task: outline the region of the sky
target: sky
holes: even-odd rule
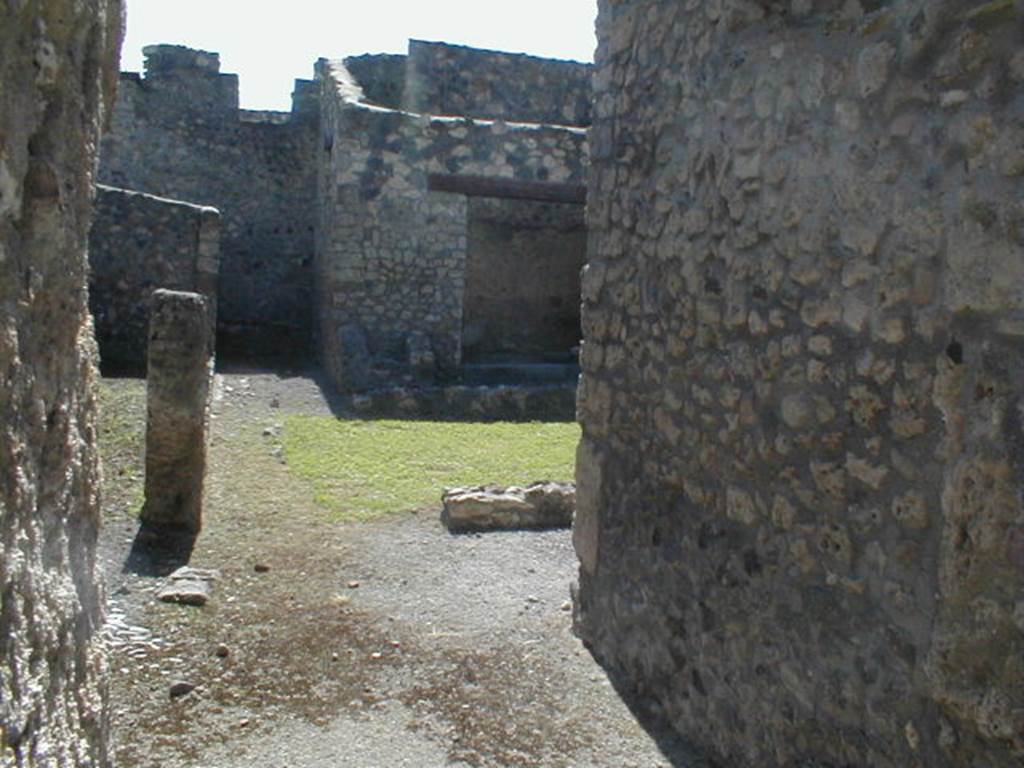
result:
[[[122,55],[122,71],[143,71],[142,47],[167,42],[221,53],[221,72],[239,74],[242,108],[289,110],[294,79],[312,77],[314,62],[320,57],[332,59],[365,53],[405,53],[409,37],[558,58],[593,61],[596,0],[340,0],[286,0],[280,3],[263,0],[127,0],[127,30]]]

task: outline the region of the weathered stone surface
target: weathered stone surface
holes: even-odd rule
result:
[[[1019,335],[1024,259],[1020,228],[1024,182],[1016,172],[1024,99],[1014,63],[1024,26],[1021,2],[682,2],[601,0],[588,206],[590,260],[583,282],[584,352],[579,408],[583,431],[578,467],[579,501],[574,538],[580,555],[579,626],[594,652],[656,701],[678,729],[733,766],[820,764],[883,767],[1019,766],[1024,758],[1024,528],[1024,364]]]
[[[589,64],[433,42],[409,40],[409,55],[370,54],[345,58],[344,65],[358,82],[365,101],[378,106],[420,113],[576,126],[589,126],[591,110],[590,83],[594,68]]]
[[[318,62],[315,82],[298,81],[291,113],[239,111],[237,76],[221,74],[218,54],[169,45],[147,47],[145,76],[124,72],[111,130],[102,143],[101,177],[110,185],[217,207],[224,214],[217,314],[221,351],[226,354],[302,356],[314,334],[322,363],[335,386],[352,393],[397,384],[452,383],[460,371],[464,334],[478,343],[469,356],[507,353],[542,360],[554,352],[568,359],[579,340],[578,272],[586,248],[581,207],[504,200],[468,203],[465,195],[433,189],[429,179],[474,179],[543,188],[584,188],[591,65],[411,40],[409,56],[353,56],[351,73],[341,62]],[[129,299],[137,282],[189,291],[188,280],[168,281],[158,257],[138,260],[133,275],[109,281],[116,291],[95,291],[94,301],[105,352],[137,325],[144,313]],[[139,228],[121,221],[116,229],[96,231],[121,258],[137,249]],[[553,220],[523,226],[524,218]],[[523,208],[545,214],[524,217]],[[150,229],[166,231],[163,219]]]
[[[200,569],[187,566],[183,566],[169,575],[165,583],[158,592],[157,596],[160,601],[200,607],[206,605],[212,595],[213,583],[221,577],[217,571],[209,569]]]
[[[344,65],[360,85],[364,100],[375,105],[396,109],[402,109],[408,65],[408,57],[403,54],[366,54],[358,56],[351,56],[344,59]]]
[[[518,54],[476,49],[443,43],[411,40],[406,65],[403,106],[413,112],[443,115],[463,115],[476,118],[513,120],[574,126],[589,126],[591,111],[590,86],[593,65],[570,61],[559,61]]]
[[[443,496],[442,523],[452,532],[524,529],[558,528],[571,526],[575,505],[575,487],[571,484],[545,482],[522,487],[495,488],[491,487],[457,488],[446,491]]]
[[[314,86],[308,81],[296,81],[292,112],[258,112],[239,109],[238,75],[220,73],[219,54],[170,45],[156,45],[145,48],[145,74],[123,72],[111,125],[103,140],[99,179],[112,186],[216,208],[222,213],[221,264],[217,318],[226,339],[258,354],[283,343],[290,348],[309,349],[312,317],[312,269],[316,216],[316,164],[320,151]],[[206,291],[178,281],[149,287]]]
[[[421,332],[412,332],[407,339],[407,354],[409,367],[417,378],[432,381],[436,367],[436,358],[429,337]]]
[[[319,209],[315,287],[320,357],[333,383],[346,390],[384,386],[415,378],[407,346],[412,334],[428,338],[439,379],[452,379],[461,367],[471,208],[464,195],[428,190],[430,174],[459,175],[536,182],[582,182],[585,178],[586,133],[585,129],[420,114],[368,105],[358,83],[341,62],[322,61],[319,65],[321,132],[328,150],[318,168]],[[338,330],[355,326],[364,332],[371,365],[350,360]],[[516,217],[506,210],[498,218],[507,222]],[[367,377],[352,376],[356,370],[367,370]]]
[[[151,305],[147,377],[147,415],[145,501],[141,514],[143,522],[153,527],[198,532],[201,526],[203,488],[205,473],[210,385],[212,374],[211,337],[206,299],[200,294],[159,290],[154,292]]]
[[[211,327],[216,325],[217,288],[220,263],[220,214],[215,209],[99,185],[89,240],[89,293],[101,358],[103,365],[145,371],[151,295],[155,288],[201,293],[207,298]]]
[[[576,391],[571,384],[562,385],[508,386],[460,386],[409,388],[403,387],[378,389],[368,393],[339,399],[338,404],[345,412],[362,417],[370,416],[396,418],[472,418],[479,421],[525,421],[548,420],[568,421],[574,419],[576,406]]]
[[[0,4],[0,597],[0,765],[46,768],[95,768],[109,765],[107,743],[108,718],[102,645],[103,599],[95,564],[99,479],[96,448],[94,344],[86,300],[86,246],[98,132],[114,90],[121,31],[121,3],[114,0],[32,0]]]
[[[368,345],[367,335],[362,327],[354,323],[348,323],[337,329],[334,344],[329,346],[335,351],[335,355],[340,364],[334,371],[335,384],[343,389],[360,390],[367,388],[372,382],[372,368],[373,362]]]

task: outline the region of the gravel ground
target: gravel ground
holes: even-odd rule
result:
[[[568,531],[450,536],[440,524],[438,507],[361,523],[332,523],[312,501],[309,487],[286,470],[275,438],[263,434],[283,412],[332,413],[313,376],[233,373],[218,376],[203,532],[190,555],[191,564],[221,572],[212,601],[202,609],[163,605],[153,599],[160,576],[186,557],[162,561],[138,550],[132,518],[112,509],[100,540],[110,593],[113,721],[119,768],[351,766],[363,768],[406,766],[640,767],[705,765],[649,723],[646,731],[571,630],[570,585],[577,567]],[[197,686],[192,693],[171,700],[170,684],[181,679]]]

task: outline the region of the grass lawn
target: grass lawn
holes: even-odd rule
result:
[[[539,480],[572,481],[574,474],[575,449],[581,433],[576,423],[469,423],[379,420],[371,421],[344,421],[329,417],[295,415],[285,419],[282,441],[289,470],[314,484],[316,502],[329,510],[336,519],[367,519],[385,513],[415,509],[438,503],[445,487],[491,484],[507,485],[524,484]]]
[[[98,445],[103,468],[103,503],[105,514],[132,517],[138,513],[143,500],[146,405],[146,388],[144,379],[100,379],[98,390],[99,414],[98,423]]]

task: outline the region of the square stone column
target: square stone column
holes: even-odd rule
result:
[[[152,298],[148,356],[145,502],[141,515],[144,525],[193,533],[201,529],[203,484],[205,474],[209,400],[212,371],[212,341],[208,313],[208,300],[200,294],[157,289]]]

